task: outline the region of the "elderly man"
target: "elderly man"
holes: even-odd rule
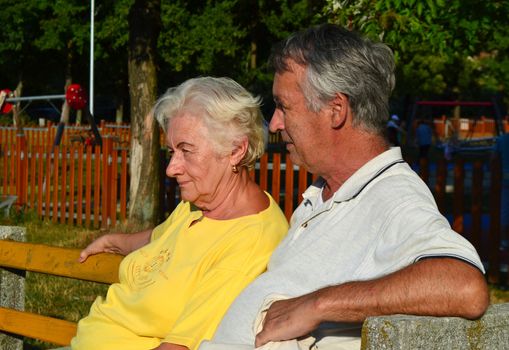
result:
[[[338,343],[352,344],[358,348],[360,340],[342,336],[353,332],[341,332],[340,328],[359,324],[369,316],[401,313],[406,314],[443,316],[450,315],[473,319],[481,316],[490,302],[480,260],[472,245],[451,229],[447,221],[439,212],[428,188],[403,160],[399,147],[390,148],[385,137],[385,124],[388,117],[388,99],[395,83],[393,54],[386,45],[372,42],[335,25],[325,24],[293,35],[276,48],[271,59],[275,72],[273,91],[276,108],[270,124],[271,132],[280,131],[292,162],[305,167],[320,178],[303,194],[303,201],[293,215],[288,235],[273,254],[267,270],[242,292],[224,317],[211,345],[219,344],[222,349],[242,349],[277,341],[301,338],[313,333],[319,340],[320,335],[329,335],[332,326]],[[268,309],[260,333],[253,324],[263,307],[272,298],[276,301]]]

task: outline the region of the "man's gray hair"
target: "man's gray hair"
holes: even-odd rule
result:
[[[301,88],[306,99],[307,106],[311,111],[317,112],[338,93],[347,94],[353,114],[353,125],[378,134],[383,134],[389,114],[388,101],[395,84],[394,70],[395,66],[393,53],[389,47],[382,43],[376,43],[355,33],[333,24],[323,24],[294,34],[275,47],[270,58],[270,62],[277,74],[290,70],[287,60],[292,60],[296,63],[306,67],[306,80],[302,82]]]
[[[221,155],[230,154],[236,142],[244,137],[248,138],[248,149],[239,166],[253,167],[257,159],[263,155],[265,147],[264,139],[263,120],[260,108],[260,99],[252,95],[238,83],[229,78],[201,77],[188,80],[178,86],[170,88],[156,103],[153,110],[154,115],[166,133],[171,119],[178,115],[188,114],[203,121],[209,132],[211,143],[217,153]]]

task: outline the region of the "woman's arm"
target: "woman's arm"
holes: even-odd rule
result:
[[[131,234],[117,233],[107,234],[102,236],[95,240],[80,252],[79,262],[84,262],[91,255],[105,252],[119,254],[124,256],[137,249],[149,243],[152,229]]]

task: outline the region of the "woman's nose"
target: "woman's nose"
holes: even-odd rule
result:
[[[166,175],[169,177],[174,177],[181,174],[182,172],[182,163],[179,156],[175,153],[174,153],[171,158],[169,163],[166,169]]]

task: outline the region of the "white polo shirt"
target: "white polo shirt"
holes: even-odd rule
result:
[[[481,261],[473,246],[460,235],[452,230],[447,220],[439,213],[433,197],[427,186],[403,160],[399,148],[392,148],[367,163],[350,177],[325,204],[317,198],[321,195],[323,181],[319,180],[307,189],[303,196],[303,201],[291,218],[289,233],[273,254],[266,272],[249,285],[234,302],[220,324],[213,341],[218,343],[235,344],[254,344],[253,323],[264,300],[268,295],[277,294],[293,297],[302,295],[324,287],[350,281],[375,279],[401,269],[421,259],[429,257],[452,257],[464,260],[484,271]]]

